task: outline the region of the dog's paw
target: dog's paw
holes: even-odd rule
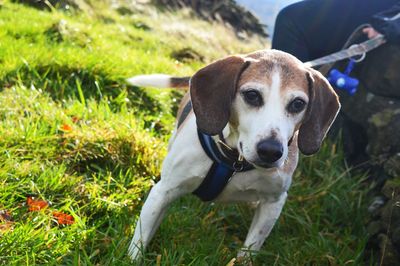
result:
[[[242,250],[240,251],[239,251],[236,258],[235,265],[239,265],[252,266],[253,264],[252,259],[252,255],[250,251],[248,250]]]
[[[138,261],[142,258],[143,250],[142,245],[139,243],[134,242],[136,241],[132,241],[128,249],[128,255],[131,259],[133,261]]]

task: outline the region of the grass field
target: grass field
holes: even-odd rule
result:
[[[178,75],[188,75],[211,60],[232,53],[248,52],[266,46],[258,39],[238,40],[233,33],[222,25],[198,20],[186,11],[173,13],[142,5],[111,7],[107,1],[92,1],[90,11],[43,11],[8,1],[0,1],[0,265],[131,265],[126,253],[140,208],[149,189],[159,178],[160,170],[181,92],[127,87],[124,78],[141,73],[168,73]],[[337,140],[325,144],[317,156],[303,158],[295,175],[288,201],[276,226],[260,252],[254,259],[254,265],[362,265],[367,235],[364,225],[366,220],[366,187],[362,184],[363,176],[350,173],[344,162],[343,154]],[[250,222],[251,212],[246,206],[236,205],[225,206],[201,203],[191,195],[174,203],[145,255],[143,265],[226,265],[232,260],[243,242]],[[193,51],[202,56],[191,60],[178,60],[172,55],[185,50]],[[47,201],[48,207],[33,212],[26,199]],[[56,212],[73,216],[73,224],[63,224],[57,219]]]

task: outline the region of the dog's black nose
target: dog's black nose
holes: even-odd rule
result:
[[[274,139],[269,139],[261,141],[257,145],[257,152],[261,160],[267,163],[273,163],[277,161],[282,157],[283,153],[283,147],[281,143]]]

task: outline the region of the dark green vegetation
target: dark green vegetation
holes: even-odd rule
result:
[[[168,136],[173,128],[174,112],[181,93],[170,90],[127,88],[124,79],[135,74],[160,72],[183,75],[192,73],[205,62],[229,53],[250,51],[264,46],[256,40],[238,41],[230,31],[222,26],[193,19],[184,12],[175,14],[158,12],[150,6],[142,6],[111,8],[107,1],[92,1],[89,12],[61,11],[43,11],[6,1],[0,5],[0,209],[0,265],[64,264],[85,265],[124,265],[130,263],[126,252],[143,199],[151,186],[159,177],[161,162],[165,155]],[[366,240],[365,223],[365,197],[360,176],[351,176],[343,161],[343,156],[337,144],[325,144],[318,156],[302,159],[291,188],[288,202],[280,219],[259,255],[255,259],[255,265],[345,265],[362,264],[362,255]],[[223,206],[204,204],[189,196],[174,203],[145,256],[145,265],[225,265],[233,258],[244,239],[250,222],[251,212],[246,206]],[[52,203],[48,208],[37,212],[29,212],[25,202],[29,193]],[[177,51],[189,49],[202,55],[201,62],[191,59],[183,63],[172,57]],[[58,225],[51,213],[55,210],[71,214],[76,222],[71,225]]]

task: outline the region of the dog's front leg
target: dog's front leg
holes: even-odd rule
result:
[[[287,197],[287,193],[286,192],[281,195],[278,201],[273,202],[265,201],[260,201],[255,212],[250,228],[245,241],[244,246],[238,254],[238,258],[250,257],[252,251],[257,251],[259,250],[270,233],[275,223],[279,217]]]
[[[159,226],[170,203],[187,192],[177,187],[172,187],[162,180],[161,180],[152,188],[142,208],[141,213],[136,225],[134,235],[129,247],[129,256],[134,260],[139,259],[147,245],[150,241]]]

